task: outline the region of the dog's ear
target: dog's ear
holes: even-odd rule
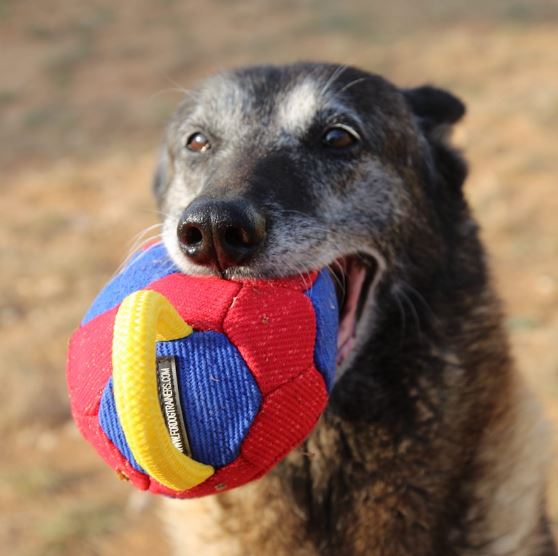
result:
[[[432,135],[443,138],[446,134],[450,127],[461,119],[465,113],[466,109],[462,101],[452,94],[444,90],[428,85],[416,88],[403,90],[403,94],[407,102],[418,121],[420,126],[427,135]]]
[[[454,191],[460,191],[467,174],[467,165],[457,150],[449,144],[448,136],[452,126],[462,118],[466,111],[464,103],[449,92],[428,85],[416,88],[404,90],[403,94],[422,131],[428,140],[432,156],[433,165],[441,179]]]
[[[164,195],[172,179],[173,175],[172,163],[167,149],[163,147],[160,151],[159,160],[157,164],[153,178],[152,189],[159,207],[161,206]]]

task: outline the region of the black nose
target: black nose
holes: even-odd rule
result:
[[[220,270],[248,263],[254,256],[263,243],[266,233],[266,225],[264,216],[249,202],[243,199],[227,200],[218,200],[210,198],[198,198],[185,209],[177,226],[177,232],[180,248],[194,262],[201,265],[216,267]]]

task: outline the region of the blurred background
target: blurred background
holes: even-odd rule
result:
[[[130,249],[134,236],[158,219],[150,194],[151,175],[163,127],[185,88],[214,71],[236,65],[314,59],[354,64],[382,74],[403,87],[431,82],[456,92],[468,105],[468,114],[454,136],[472,164],[467,193],[483,228],[496,281],[507,308],[507,323],[518,365],[544,403],[550,421],[558,420],[558,0],[417,0],[363,1],[302,0],[265,1],[91,0],[84,2],[65,0],[0,0],[0,434],[0,552],[13,555],[166,554],[166,546],[157,518],[157,502],[120,482],[78,435],[70,420],[64,377],[66,341],[92,299]],[[549,495],[553,520],[558,522],[558,482],[555,477]]]

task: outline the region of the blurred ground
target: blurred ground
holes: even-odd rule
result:
[[[554,0],[437,0],[374,2],[355,0],[342,3],[325,0],[232,3],[221,0],[188,3],[169,0],[115,2],[96,0],[81,3],[64,0],[0,0],[0,214],[3,232],[0,236],[0,427],[4,445],[0,462],[0,545],[13,555],[165,554],[154,502],[119,482],[76,433],[70,421],[63,378],[66,340],[100,286],[108,279],[129,248],[133,237],[158,218],[148,193],[157,144],[166,118],[180,97],[179,90],[217,69],[246,63],[320,59],[356,64],[383,74],[402,86],[430,81],[453,90],[467,102],[470,114],[455,136],[472,163],[468,194],[482,225],[498,286],[508,308],[508,326],[519,366],[542,399],[551,418],[558,423],[558,45],[558,3]],[[558,521],[558,479],[550,493],[553,519]]]

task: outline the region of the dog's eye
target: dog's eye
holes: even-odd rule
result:
[[[197,152],[203,152],[209,149],[211,146],[209,139],[201,132],[196,132],[187,139],[186,146],[190,151]]]
[[[356,133],[350,131],[344,127],[336,126],[328,129],[324,134],[322,138],[322,142],[324,146],[337,149],[341,149],[349,147],[355,144],[358,140]]]

